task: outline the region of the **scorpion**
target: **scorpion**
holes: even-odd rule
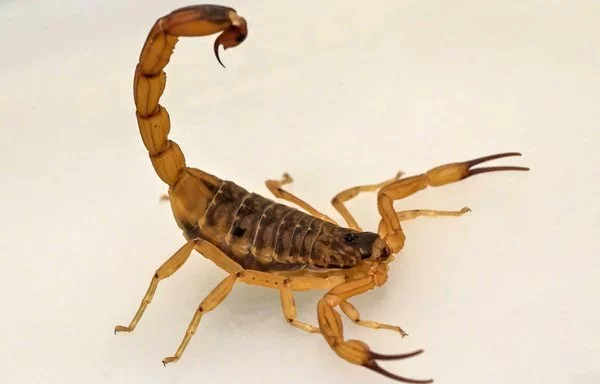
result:
[[[214,43],[214,53],[220,65],[219,48],[228,49],[241,44],[248,35],[247,21],[232,8],[215,5],[195,5],[178,9],[157,20],[149,32],[135,69],[133,87],[137,121],[142,140],[157,176],[168,185],[168,199],[176,222],[187,242],[157,269],[136,313],[128,326],[116,325],[114,332],[133,332],[152,299],[160,281],[171,276],[186,262],[194,249],[229,274],[198,305],[175,355],[163,359],[164,365],[179,360],[198,327],[202,317],[226,299],[235,284],[239,282],[278,290],[285,320],[291,325],[309,333],[319,333],[338,356],[350,363],[362,366],[395,380],[407,383],[430,383],[434,380],[419,380],[403,377],[383,369],[377,361],[406,359],[421,354],[423,350],[394,355],[375,353],[363,341],[344,339],[342,320],[337,308],[357,325],[375,329],[389,329],[406,336],[403,328],[363,319],[349,299],[387,283],[389,264],[406,243],[401,222],[424,216],[459,216],[471,211],[466,207],[457,211],[417,210],[395,211],[393,203],[428,187],[436,187],[459,181],[475,175],[498,171],[528,171],[526,167],[508,166],[473,167],[488,161],[521,154],[514,152],[502,153],[470,160],[442,165],[418,175],[405,177],[400,173],[394,178],[377,184],[357,186],[338,193],[332,200],[332,204],[345,220],[347,227],[340,226],[332,219],[282,187],[293,180],[287,173],[279,180],[266,180],[266,186],[275,196],[299,207],[302,211],[252,193],[230,181],[223,180],[199,169],[188,167],[180,147],[168,138],[171,123],[167,111],[159,102],[166,85],[165,68],[180,37],[205,36],[220,33]],[[377,233],[363,231],[344,204],[359,193],[377,190],[377,207],[381,218]],[[317,303],[318,326],[298,321],[293,291],[322,290],[326,292]]]

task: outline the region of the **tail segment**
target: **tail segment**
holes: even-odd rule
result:
[[[180,147],[174,142],[167,139],[170,128],[170,120],[166,109],[159,104],[159,100],[165,88],[166,76],[163,70],[168,63],[179,37],[184,36],[204,36],[222,32],[215,42],[215,51],[218,60],[218,48],[220,44],[226,48],[233,47],[241,43],[247,35],[247,27],[245,19],[237,15],[236,11],[227,7],[212,5],[198,5],[179,9],[157,20],[147,38],[141,53],[134,77],[134,96],[138,124],[143,142],[148,151],[154,168],[159,177],[172,188],[177,183],[186,168],[185,159]]]

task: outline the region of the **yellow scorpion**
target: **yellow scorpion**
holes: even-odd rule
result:
[[[409,379],[389,372],[380,367],[377,361],[405,359],[420,354],[422,350],[396,355],[385,355],[374,352],[362,341],[344,339],[342,323],[338,308],[355,323],[361,326],[393,330],[405,336],[405,332],[399,327],[362,319],[358,311],[348,299],[383,285],[387,279],[388,265],[404,246],[405,238],[400,222],[423,216],[459,216],[469,211],[467,207],[457,211],[414,210],[396,212],[392,203],[431,186],[442,186],[482,173],[511,170],[524,171],[529,168],[511,166],[473,167],[487,161],[521,154],[510,152],[439,166],[419,175],[405,177],[401,175],[378,184],[359,186],[342,191],[332,199],[332,204],[346,221],[348,228],[339,226],[336,222],[307,203],[282,188],[293,179],[287,174],[280,180],[268,180],[265,185],[277,197],[299,206],[304,212],[250,192],[232,182],[223,180],[198,169],[187,167],[180,147],[168,138],[170,127],[169,115],[159,100],[165,88],[166,76],[163,70],[168,63],[179,37],[205,36],[221,32],[214,44],[214,52],[220,64],[219,47],[232,48],[243,42],[248,34],[246,20],[230,8],[216,5],[197,5],[179,9],[157,20],[150,31],[140,55],[134,78],[134,97],[139,130],[155,171],[169,187],[168,196],[175,219],[187,242],[157,269],[138,310],[128,326],[115,326],[115,332],[132,332],[156,292],[159,281],[173,275],[186,261],[194,249],[228,273],[227,277],[217,285],[199,305],[175,354],[162,360],[165,365],[180,358],[204,315],[217,307],[228,295],[237,281],[279,290],[284,317],[290,325],[307,332],[321,334],[333,351],[343,359],[353,364],[360,365],[396,380],[409,383],[429,383],[433,381]],[[381,218],[378,233],[363,232],[344,204],[363,191],[377,191],[377,205]],[[326,290],[317,305],[318,325],[311,325],[297,320],[293,292],[303,290]]]

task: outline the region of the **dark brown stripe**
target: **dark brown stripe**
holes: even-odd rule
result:
[[[269,261],[273,260],[274,251],[277,229],[282,219],[292,208],[281,204],[275,204],[266,213],[261,220],[259,229],[255,240],[253,250],[254,250],[254,254],[260,261]]]
[[[290,255],[292,245],[292,241],[295,229],[299,226],[300,221],[307,216],[306,214],[297,210],[293,210],[291,214],[285,218],[285,221],[282,221],[276,241],[274,258],[280,262],[292,262]]]
[[[299,262],[302,258],[302,248],[303,242],[310,225],[316,218],[309,215],[305,215],[300,221],[294,231],[290,247],[289,256],[290,262]]]

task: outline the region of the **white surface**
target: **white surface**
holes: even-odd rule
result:
[[[532,172],[480,176],[451,186],[426,191],[395,205],[399,208],[457,209],[468,204],[474,212],[460,219],[421,219],[405,224],[408,241],[385,286],[354,300],[364,317],[401,325],[410,332],[410,338],[346,325],[346,335],[367,341],[376,352],[398,353],[424,347],[426,354],[384,367],[410,377],[435,378],[437,383],[600,383],[600,314],[599,195],[600,6],[594,1],[371,1],[227,1],[249,20],[250,36],[242,46],[222,54],[228,70],[221,69],[211,55],[212,38],[181,41],[167,70],[169,81],[163,101],[173,117],[172,138],[181,144],[189,163],[266,195],[263,180],[288,171],[297,179],[290,190],[333,215],[328,199],[344,187],[387,179],[399,169],[413,173],[447,162],[505,151],[523,151],[524,157],[501,162],[532,167]],[[131,94],[133,69],[146,34],[156,18],[187,3],[172,1],[37,2],[0,1],[1,102],[0,247],[2,251],[0,381],[4,383],[392,383],[387,379],[339,360],[320,336],[305,334],[283,323],[277,292],[239,285],[219,308],[205,317],[181,361],[164,369],[160,360],[174,352],[197,305],[225,274],[205,259],[195,255],[172,279],[165,280],[134,334],[113,336],[113,326],[130,320],[155,268],[183,243],[168,206],[157,201],[166,188],[154,174],[138,134]],[[378,220],[374,194],[352,201],[351,208],[365,227],[373,229]],[[315,323],[318,293],[298,294],[300,319]]]

